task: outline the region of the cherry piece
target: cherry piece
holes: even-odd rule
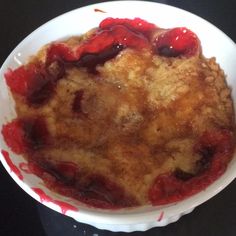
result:
[[[199,41],[197,37],[193,32],[188,29],[184,27],[179,27],[181,28],[177,28],[171,29],[166,32],[159,35],[157,39],[155,40],[154,45],[155,52],[159,55],[169,57],[188,56],[192,56],[196,54],[199,48]]]

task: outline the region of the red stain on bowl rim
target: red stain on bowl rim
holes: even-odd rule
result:
[[[23,162],[19,164],[19,166],[20,170],[28,174],[32,174],[32,171],[30,169],[28,164]]]
[[[10,158],[9,153],[7,151],[3,150],[1,150],[1,152],[5,160],[9,167],[11,172],[12,172],[21,180],[23,180],[23,176],[18,168],[12,161]]]
[[[103,10],[96,8],[95,7],[94,12],[106,13],[108,13]]]
[[[41,203],[46,202],[52,202],[52,198],[47,195],[46,194],[42,189],[33,187],[31,189],[40,197],[40,201]]]
[[[75,207],[70,204],[59,200],[55,200],[53,199],[45,193],[42,189],[33,187],[31,189],[40,197],[40,201],[41,203],[46,202],[51,202],[59,206],[61,210],[62,215],[63,214],[67,214],[65,213],[70,210],[71,211],[78,211],[78,208]]]
[[[164,213],[164,211],[162,211],[159,216],[157,220],[159,222],[163,219]]]
[[[78,209],[70,204],[62,201],[57,200],[53,200],[53,203],[58,204],[56,205],[60,206],[62,214],[67,214],[65,213],[69,210],[74,211],[78,211]]]

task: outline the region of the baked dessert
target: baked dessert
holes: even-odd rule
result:
[[[233,104],[223,71],[213,58],[208,59],[203,56],[199,39],[193,32],[186,28],[163,29],[141,19],[119,19],[107,18],[101,22],[98,28],[93,29],[84,35],[70,38],[64,41],[53,42],[45,46],[24,65],[14,70],[9,69],[4,76],[14,98],[17,118],[2,126],[2,133],[6,143],[15,153],[24,155],[32,171],[44,180],[45,186],[57,192],[76,199],[90,206],[101,208],[114,208],[131,207],[151,204],[160,205],[179,201],[204,189],[224,173],[234,153],[234,117]]]

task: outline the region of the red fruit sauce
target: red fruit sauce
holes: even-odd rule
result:
[[[69,162],[62,162],[57,164],[51,165],[48,163],[44,163],[30,160],[28,164],[24,163],[20,163],[21,170],[29,174],[34,174],[43,179],[46,186],[50,189],[54,190],[59,193],[65,196],[74,198],[80,201],[91,206],[107,209],[115,209],[123,207],[134,206],[138,205],[135,199],[127,195],[121,187],[111,181],[107,178],[103,176],[97,175],[90,175],[86,178],[82,180],[80,171],[78,166],[73,163]],[[38,192],[41,198],[41,202],[46,201],[57,202],[50,200],[52,199],[40,192]]]
[[[55,190],[63,195],[74,198],[82,202],[91,206],[107,209],[114,209],[124,207],[133,206],[137,205],[136,200],[126,195],[123,189],[103,176],[96,175],[92,175],[88,176],[85,180],[81,181],[81,178],[78,171],[77,175],[78,177],[72,181],[65,183],[63,175],[63,179],[59,178],[54,174],[54,179],[47,176],[43,179],[48,187]]]
[[[23,176],[17,166],[15,165],[14,164],[11,159],[8,152],[4,150],[1,150],[1,152],[5,160],[9,167],[11,172],[15,173],[16,176],[21,180],[23,180]]]
[[[151,187],[149,191],[149,198],[153,205],[159,205],[166,204],[182,200],[187,197],[192,195],[202,190],[203,190],[218,178],[224,173],[228,163],[232,157],[233,151],[233,139],[232,135],[229,131],[225,130],[221,130],[219,131],[205,132],[200,138],[194,147],[194,151],[201,155],[201,159],[199,162],[199,169],[194,177],[183,175],[184,178],[174,172],[172,173],[168,173],[157,176],[156,180]]]
[[[141,33],[145,35],[148,35],[153,31],[157,29],[157,26],[142,19],[138,18],[131,19],[121,18],[106,18],[100,23],[99,27],[102,29],[108,29],[113,26],[118,25],[122,25],[131,30],[131,31],[135,31]]]
[[[14,152],[18,154],[29,152],[29,151],[37,149],[46,145],[48,141],[48,131],[43,119],[39,118],[26,118],[22,119],[16,119],[5,125],[3,125],[2,130],[2,134],[6,143],[12,150]]]
[[[5,78],[8,86],[10,87],[11,91],[22,96],[26,98],[27,103],[30,105],[36,106],[44,104],[50,99],[52,95],[54,90],[55,82],[58,78],[58,76],[63,76],[61,71],[54,75],[47,72],[47,68],[45,65],[39,64],[31,64],[26,66],[22,66],[15,70],[9,69],[5,74]]]

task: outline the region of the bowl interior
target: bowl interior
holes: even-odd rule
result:
[[[9,56],[3,65],[0,71],[0,104],[1,108],[0,119],[0,127],[8,121],[15,117],[14,107],[14,103],[8,91],[4,78],[4,74],[8,68],[15,68],[26,62],[29,57],[35,53],[44,45],[52,41],[84,33],[90,29],[96,27],[103,18],[110,17],[131,18],[140,17],[161,27],[168,28],[183,26],[188,27],[198,35],[202,43],[203,53],[206,57],[216,56],[218,62],[224,70],[227,76],[228,83],[232,89],[232,97],[236,102],[236,61],[232,59],[236,57],[236,47],[233,41],[217,28],[206,21],[190,13],[170,6],[156,3],[137,1],[122,1],[120,2],[109,2],[87,6],[67,13],[52,20],[39,28],[22,41]],[[35,176],[22,172],[23,178],[23,182],[11,171],[4,157],[1,154],[1,160],[6,169],[15,181],[29,194],[36,199],[40,200],[39,196],[30,188],[35,187],[43,189],[48,196],[71,204],[79,208],[79,211],[67,211],[66,214],[83,222],[93,222],[111,224],[131,224],[145,222],[156,221],[159,216],[160,212],[164,212],[164,218],[172,217],[181,213],[189,210],[205,201],[213,196],[225,187],[235,178],[236,158],[232,160],[225,174],[204,191],[178,203],[160,207],[148,206],[134,209],[114,211],[94,209],[85,206],[73,200],[52,192],[44,187],[42,180]],[[26,162],[22,157],[11,152],[4,142],[0,133],[0,148],[9,152],[13,164],[17,167],[22,163]],[[60,211],[60,207],[49,201],[43,201],[44,204],[57,211]],[[106,12],[93,11],[94,9],[100,9]]]

